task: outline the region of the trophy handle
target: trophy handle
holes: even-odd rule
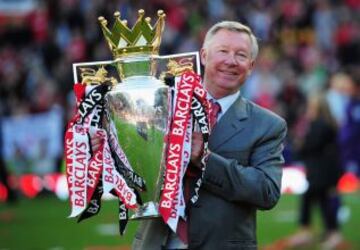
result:
[[[84,82],[83,78],[85,77],[85,81],[90,83],[95,80],[95,84],[105,78],[114,84],[121,82],[116,67],[116,61],[112,60],[108,60],[106,61],[80,62],[73,64],[73,73],[74,83]],[[199,52],[190,52],[186,53],[182,53],[163,56],[152,56],[158,61],[157,66],[157,78],[161,79],[161,76],[164,75],[164,72],[168,72],[175,76],[184,71],[189,69],[194,71],[199,75],[201,74],[200,59]],[[101,68],[107,71],[105,76],[101,75],[105,73]],[[96,76],[97,78],[90,78],[87,76]]]

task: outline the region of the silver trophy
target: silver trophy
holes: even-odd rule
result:
[[[166,132],[169,111],[168,98],[169,91],[167,86],[155,77],[151,69],[155,61],[150,58],[129,58],[118,61],[119,67],[122,67],[122,80],[121,84],[117,84],[106,96],[107,102],[111,117],[115,125],[118,136],[119,143],[124,151],[132,167],[136,173],[143,177],[146,183],[146,191],[141,193],[141,197],[144,203],[131,218],[142,218],[158,216],[157,203],[160,193],[161,181],[162,164],[164,144],[164,136]],[[127,71],[127,67],[132,70]]]
[[[115,12],[115,23],[110,31],[107,27],[107,22],[103,17],[99,18],[104,35],[114,56],[115,61],[108,61],[85,63],[78,63],[73,65],[75,82],[101,83],[106,80],[113,82],[113,87],[106,97],[108,112],[115,126],[119,142],[131,166],[136,173],[143,177],[146,183],[146,191],[140,193],[143,204],[131,217],[131,219],[145,219],[159,216],[158,207],[163,176],[165,157],[164,153],[166,145],[165,136],[172,110],[171,106],[172,100],[169,88],[161,79],[167,73],[176,76],[189,69],[199,73],[199,56],[197,52],[163,56],[157,56],[164,24],[165,13],[158,11],[158,20],[155,26],[151,27],[149,18],[144,18],[144,11],[140,9],[138,18],[132,30],[128,28],[126,21],[120,19],[120,12]],[[117,75],[114,69],[116,67]]]

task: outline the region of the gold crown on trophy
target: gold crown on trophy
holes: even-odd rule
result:
[[[157,11],[158,19],[156,23],[153,27],[150,25],[151,17],[144,17],[145,12],[142,8],[138,12],[138,18],[132,29],[127,26],[127,20],[120,20],[120,12],[117,11],[114,13],[115,21],[111,30],[107,26],[108,22],[104,17],[100,16],[98,19],[101,25],[103,33],[106,39],[114,57],[116,59],[124,56],[136,54],[158,54],[161,41],[161,36],[164,28],[165,14],[162,10]]]

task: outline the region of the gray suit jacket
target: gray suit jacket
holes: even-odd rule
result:
[[[256,232],[256,211],[260,209],[264,210],[273,208],[280,197],[280,193],[283,159],[282,155],[283,143],[286,133],[286,124],[284,120],[270,111],[264,109],[249,101],[239,97],[217,124],[209,140],[209,145],[211,152],[207,164],[202,186],[199,195],[199,199],[195,204],[190,206],[189,213],[189,249],[217,250],[244,249],[257,249]],[[143,221],[133,243],[133,249],[159,250],[166,240],[167,228],[161,220]]]

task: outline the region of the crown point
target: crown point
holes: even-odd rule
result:
[[[158,54],[158,52],[164,25],[165,13],[161,10],[157,11],[158,19],[154,27],[150,24],[151,18],[145,16],[145,11],[141,8],[138,12],[138,18],[133,28],[129,28],[127,20],[121,20],[120,11],[114,11],[115,23],[110,30],[107,26],[109,22],[102,16],[98,18],[104,35],[113,54],[114,58],[118,58],[140,52],[143,54]]]
[[[139,9],[138,12],[139,16],[143,16],[145,12],[144,9]]]
[[[101,17],[98,17],[98,20],[101,24],[106,25],[107,25],[107,21],[103,16],[99,16]]]
[[[158,10],[158,12],[157,13],[159,17],[161,17],[165,16],[165,14],[163,10]]]

